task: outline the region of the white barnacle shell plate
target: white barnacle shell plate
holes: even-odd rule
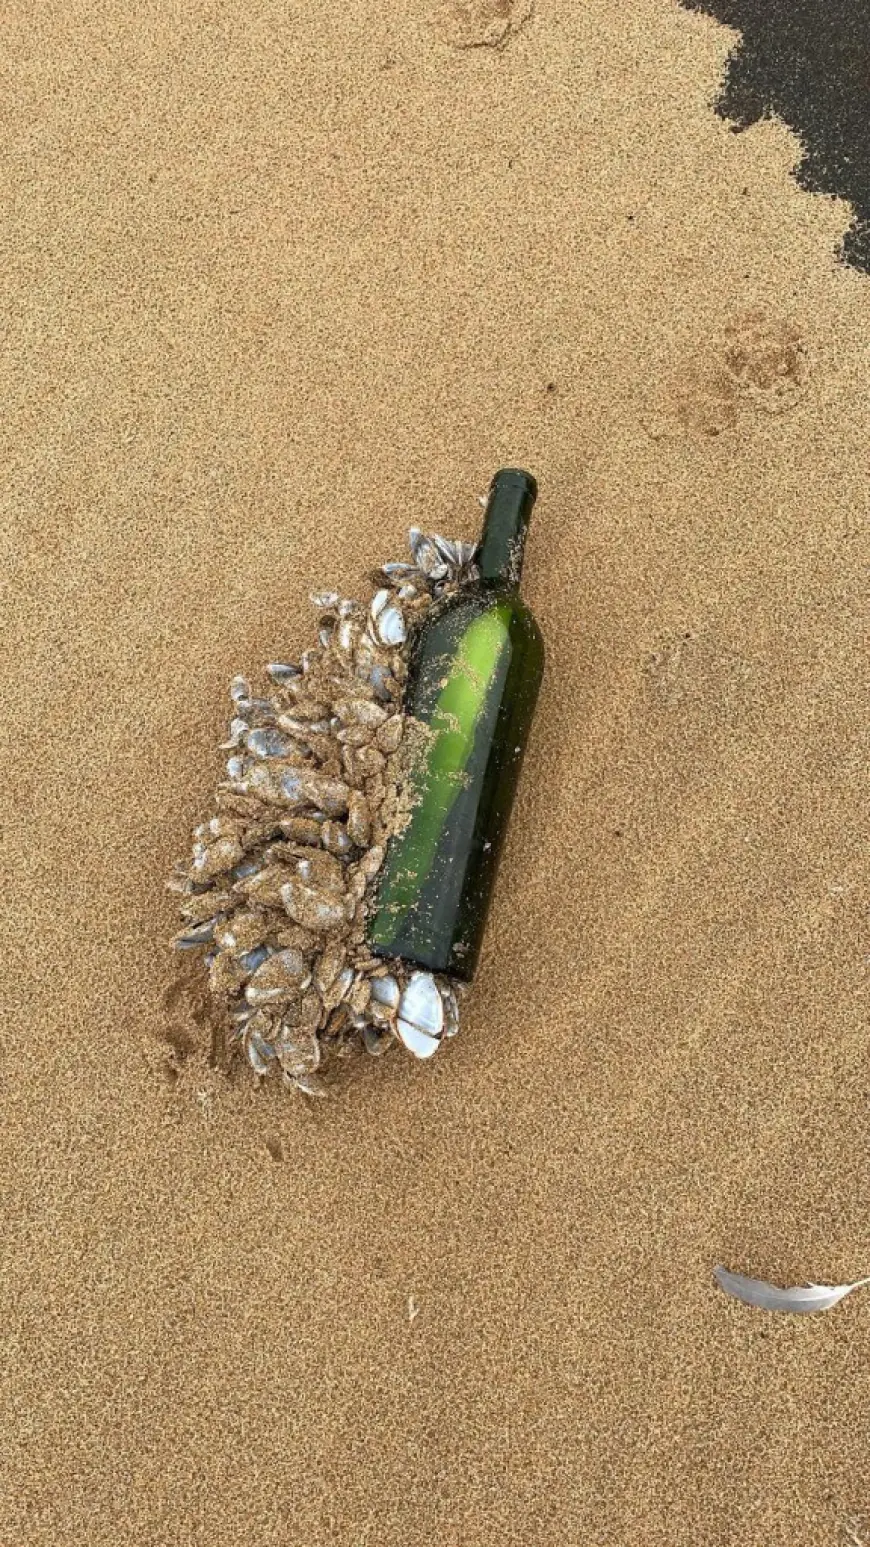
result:
[[[397,1009],[400,998],[400,991],[397,979],[390,974],[379,978],[374,978],[371,983],[371,996],[377,1002],[386,1006],[391,1009]]]
[[[444,1008],[442,998],[434,979],[429,973],[419,971],[412,974],[400,998],[396,1028],[398,1035],[405,1046],[415,1057],[423,1059],[431,1057],[437,1050],[444,1027]]]
[[[382,610],[378,618],[377,625],[378,634],[382,643],[388,646],[399,646],[406,640],[406,626],[401,612],[396,606],[388,606]]]
[[[383,588],[375,594],[370,605],[370,615],[377,639],[383,644],[389,646],[398,646],[406,640],[406,629],[402,611],[392,603],[390,589]]]

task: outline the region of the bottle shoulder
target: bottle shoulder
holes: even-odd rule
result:
[[[544,653],[543,636],[531,610],[518,591],[474,585],[436,603],[422,617],[412,649],[412,661],[420,662],[424,658],[439,658],[451,653],[458,647],[460,639],[485,638],[479,631],[484,630],[488,648],[495,648],[499,638],[512,659],[543,663]]]
[[[473,586],[464,589],[434,604],[424,615],[421,621],[422,628],[428,630],[443,623],[447,626],[463,625],[476,617],[489,613],[497,614],[507,624],[515,623],[528,628],[531,633],[540,634],[540,629],[530,608],[518,591],[493,587]]]

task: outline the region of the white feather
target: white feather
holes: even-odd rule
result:
[[[764,1281],[753,1279],[718,1266],[714,1270],[715,1279],[723,1291],[747,1304],[765,1309],[798,1314],[812,1313],[830,1309],[855,1289],[870,1283],[870,1277],[846,1285],[832,1286],[811,1284],[805,1287],[780,1288]]]

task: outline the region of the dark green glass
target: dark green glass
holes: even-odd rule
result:
[[[543,672],[544,650],[540,629],[519,594],[524,541],[537,490],[534,478],[520,469],[499,470],[491,484],[477,562],[480,578],[443,602],[433,604],[412,644],[403,708],[424,727],[422,751],[414,758],[409,775],[413,804],[409,822],[389,843],[366,936],[374,953],[470,981],[477,964],[495,878]]]

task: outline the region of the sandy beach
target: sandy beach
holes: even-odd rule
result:
[[[765,1316],[724,1297],[711,1277],[716,1262],[781,1283],[842,1282],[870,1273],[866,952],[868,278],[835,258],[851,209],[796,185],[797,139],[776,121],[734,135],[712,107],[736,34],[670,0],[349,4],[42,5],[15,2],[4,28],[2,290],[5,826],[0,1539],[4,1547],[817,1547],[870,1543],[870,1291],[817,1318]],[[531,468],[540,485],[523,586],[547,639],[547,671],[481,963],[459,1035],[428,1065],[397,1054],[358,1066],[320,1103],[209,1067],[207,1031],[173,989],[176,913],[164,882],[212,805],[233,677],[312,643],[314,588],[364,596],[373,565],[404,556],[409,526],[474,539],[488,478],[504,462]]]

